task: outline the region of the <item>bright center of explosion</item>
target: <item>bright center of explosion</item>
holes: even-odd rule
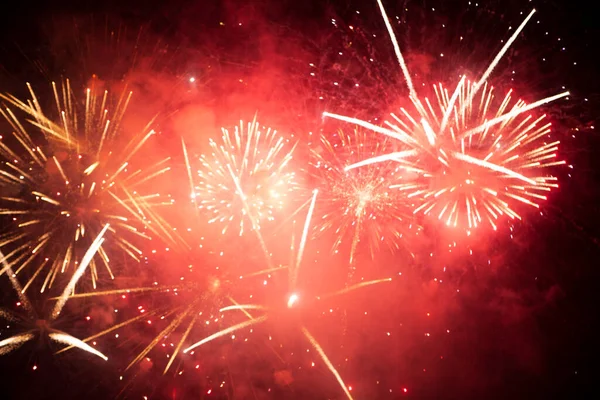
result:
[[[216,291],[220,288],[221,282],[219,278],[215,277],[211,277],[210,282],[210,288],[212,291]]]
[[[49,324],[47,320],[43,319],[40,319],[36,320],[36,327],[42,331],[44,331],[48,330],[50,325]]]
[[[363,190],[358,193],[359,201],[359,208],[363,208],[365,207],[367,203],[371,201],[373,197],[370,190]]]
[[[279,192],[287,189],[286,183],[283,180],[273,181],[268,171],[259,171],[241,182],[243,192],[246,197],[249,204],[253,207],[260,209],[266,205],[275,202],[277,203],[279,199],[283,197]],[[283,204],[279,203],[276,208],[282,208]],[[236,194],[236,201],[239,197],[239,194]]]
[[[287,308],[292,308],[299,299],[299,297],[297,294],[293,293],[294,294],[291,294],[288,300],[287,306],[289,307]]]

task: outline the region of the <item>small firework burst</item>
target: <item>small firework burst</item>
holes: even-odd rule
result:
[[[133,259],[139,259],[142,252],[135,243],[139,239],[150,239],[149,233],[169,235],[162,220],[151,208],[162,203],[157,194],[140,195],[145,182],[168,170],[167,159],[149,166],[137,157],[135,167],[130,164],[155,132],[148,127],[128,142],[123,142],[121,124],[131,97],[131,92],[125,92],[117,99],[94,86],[85,90],[85,100],[79,103],[73,93],[71,84],[67,81],[61,85],[52,84],[57,111],[54,117],[44,112],[32,88],[28,85],[32,98],[25,103],[11,95],[2,95],[3,99],[26,114],[27,120],[23,123],[9,107],[0,111],[12,129],[12,134],[0,140],[0,182],[2,192],[0,214],[11,219],[9,227],[0,237],[0,248],[6,255],[6,265],[0,273],[14,266],[16,275],[33,263],[39,266],[30,274],[24,290],[28,288],[37,276],[43,276],[42,291],[51,286],[60,272],[73,271],[78,259],[105,224],[110,224],[109,233],[111,243]],[[90,264],[91,279],[95,288],[100,264],[113,277],[106,248],[100,247],[97,255]]]
[[[223,224],[223,234],[233,225],[241,236],[245,230],[259,230],[262,222],[273,220],[278,212],[284,208],[289,196],[297,187],[295,173],[289,168],[295,146],[290,146],[286,139],[270,128],[262,130],[258,122],[255,120],[246,124],[240,120],[240,125],[235,127],[233,132],[223,128],[221,142],[209,141],[213,153],[200,156],[201,167],[198,171],[199,182],[192,195],[199,208],[207,211],[211,217],[209,222]]]
[[[350,262],[352,266],[359,242],[364,241],[372,257],[383,243],[392,249],[398,249],[406,231],[413,228],[410,199],[405,196],[403,192],[390,186],[402,182],[403,169],[398,165],[386,163],[372,164],[363,168],[347,170],[348,166],[386,151],[390,147],[389,140],[373,137],[372,133],[355,129],[351,135],[341,131],[329,138],[322,134],[319,146],[311,150],[311,173],[321,194],[319,211],[316,226],[320,232],[332,230],[336,233],[333,248],[335,252],[345,240],[350,242]]]

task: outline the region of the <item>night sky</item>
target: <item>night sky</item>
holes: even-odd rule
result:
[[[597,38],[600,34],[595,10],[569,1],[405,1],[384,1],[394,27],[415,83],[458,82],[458,74],[476,74],[485,68],[515,27],[533,7],[538,11],[489,79],[500,91],[511,88],[529,102],[569,89],[569,98],[541,108],[552,123],[552,140],[561,140],[560,157],[570,165],[553,171],[560,184],[537,209],[524,209],[522,221],[502,225],[497,232],[480,231],[470,236],[450,232],[423,218],[416,222],[424,227],[419,237],[410,237],[395,253],[383,246],[371,257],[368,251],[359,252],[356,275],[367,280],[392,277],[394,281],[308,306],[306,313],[275,314],[274,322],[257,326],[246,344],[247,331],[238,331],[236,340],[220,339],[207,344],[194,355],[182,355],[164,375],[168,345],[181,339],[185,326],[148,353],[149,360],[124,369],[162,329],[161,320],[129,326],[98,339],[97,348],[109,357],[107,362],[77,349],[54,355],[61,347],[41,335],[0,359],[0,399],[344,399],[344,393],[323,363],[312,369],[305,339],[295,326],[305,320],[342,375],[355,399],[511,399],[594,398],[599,395],[598,284],[600,277],[600,167],[598,125],[600,92]],[[172,158],[171,178],[159,177],[157,187],[185,205],[164,211],[167,221],[179,230],[197,250],[189,251],[154,240],[145,246],[141,263],[115,261],[117,279],[99,278],[100,290],[179,284],[185,275],[195,288],[175,298],[153,293],[71,300],[56,326],[83,339],[139,313],[139,309],[176,308],[197,300],[205,302],[207,315],[222,306],[227,296],[256,299],[270,305],[286,290],[287,276],[280,272],[240,284],[236,277],[266,268],[252,234],[225,236],[186,206],[189,187],[179,137],[183,137],[194,155],[207,152],[208,138],[220,136],[219,128],[254,118],[301,141],[292,163],[305,186],[315,183],[305,170],[315,135],[345,126],[322,119],[325,110],[380,122],[409,96],[375,0],[137,1],[55,2],[6,4],[0,17],[0,92],[26,98],[28,81],[44,104],[53,104],[49,82],[69,78],[78,89],[90,83],[93,75],[113,91],[126,86],[136,94],[124,127],[137,126],[156,115],[155,126],[160,133],[143,155],[149,159]],[[300,284],[307,298],[344,288],[349,243],[331,255],[331,238],[325,234],[307,244]],[[298,241],[306,210],[286,217],[265,233],[269,250],[285,259],[292,231]],[[0,306],[14,311],[18,299],[5,273],[0,276]],[[47,313],[55,292],[29,294],[40,315]],[[189,344],[214,332],[202,326],[190,329]],[[15,229],[9,217],[1,216],[2,233]],[[0,340],[16,333],[0,322]],[[206,288],[217,277],[220,283],[218,296]],[[299,206],[310,199],[310,192],[295,199]],[[44,332],[44,316],[33,323]],[[2,119],[0,135],[11,129]],[[34,272],[26,269],[20,277],[22,282]]]

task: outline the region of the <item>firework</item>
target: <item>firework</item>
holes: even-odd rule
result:
[[[315,209],[317,190],[308,204],[308,214],[303,226],[301,238],[297,244],[292,240],[290,265],[281,265],[234,278],[223,272],[193,274],[201,277],[194,282],[167,287],[154,287],[123,289],[111,291],[83,293],[72,295],[69,299],[113,295],[126,295],[143,292],[152,292],[152,299],[161,294],[171,297],[160,302],[160,306],[152,310],[141,309],[139,315],[83,340],[88,342],[115,330],[137,322],[146,322],[156,317],[166,322],[143,350],[137,353],[129,364],[127,369],[148,358],[151,351],[170,342],[166,347],[171,349],[163,374],[167,372],[181,353],[192,353],[195,348],[240,330],[268,321],[278,321],[278,316],[284,317],[298,309],[304,309],[310,301],[300,298],[297,292],[299,271],[311,226],[311,219]],[[249,278],[261,275],[269,275],[280,270],[286,270],[288,274],[287,287],[283,298],[276,300],[275,304],[269,302],[258,304],[239,304],[232,293],[235,286],[227,283],[238,282],[247,282]],[[352,398],[340,375],[317,340],[302,323],[298,329],[311,345],[341,385],[348,398]],[[221,325],[228,321],[232,311],[242,312],[247,319],[224,328],[192,344],[187,343],[200,327],[208,328]],[[360,288],[390,281],[390,278],[371,281],[365,281],[345,288],[339,291],[320,296],[316,300],[342,295]],[[266,265],[274,265],[273,260],[267,260]],[[284,324],[288,323],[289,318],[285,318]],[[267,253],[265,257],[272,257]]]
[[[41,292],[51,286],[60,272],[74,271],[76,262],[103,226],[110,224],[108,235],[112,244],[133,259],[139,259],[142,253],[135,243],[140,239],[150,239],[150,235],[171,236],[163,220],[151,208],[163,203],[158,194],[140,194],[144,183],[169,170],[166,159],[147,167],[147,163],[131,165],[142,150],[144,145],[155,133],[149,126],[127,143],[123,142],[121,125],[132,94],[126,91],[117,99],[95,85],[85,91],[85,101],[78,102],[67,80],[62,85],[52,84],[56,109],[55,118],[44,112],[36,95],[29,84],[31,99],[25,103],[11,95],[1,95],[4,100],[27,115],[26,122],[21,122],[10,108],[0,111],[12,129],[12,134],[0,140],[0,181],[2,193],[0,200],[0,214],[12,219],[11,227],[0,236],[0,249],[6,253],[6,266],[0,272],[16,266],[15,273],[20,274],[27,266],[37,263],[38,267],[30,274],[25,291],[39,275],[43,278]],[[95,288],[101,266],[114,278],[107,250],[102,245],[90,263],[90,277]]]
[[[406,231],[412,228],[411,201],[402,192],[389,186],[402,182],[403,170],[400,166],[388,163],[384,164],[371,164],[363,168],[346,170],[348,165],[377,155],[389,148],[389,141],[376,138],[364,131],[354,130],[351,135],[339,130],[331,139],[322,134],[319,146],[311,150],[312,158],[311,163],[313,175],[321,194],[321,211],[315,227],[320,231],[332,230],[336,233],[333,248],[336,252],[342,242],[348,240],[350,244],[350,266],[354,265],[355,257],[359,242],[364,241],[372,257],[384,242],[390,249],[398,249]]]
[[[436,102],[432,102],[427,98],[421,99],[416,92],[393,30],[380,0],[377,0],[409,90],[414,112],[402,108],[399,114],[391,114],[393,121],[385,121],[385,127],[376,126],[365,121],[329,113],[324,115],[360,125],[398,140],[406,150],[364,160],[347,167],[351,169],[389,160],[395,160],[402,169],[419,175],[414,181],[391,186],[403,191],[417,202],[414,212],[433,216],[450,226],[459,226],[470,230],[485,223],[496,229],[498,219],[505,215],[511,218],[521,218],[515,209],[519,202],[537,207],[537,202],[546,198],[545,194],[557,186],[555,177],[547,176],[547,167],[565,163],[557,160],[558,141],[546,141],[551,125],[543,123],[543,117],[536,118],[526,113],[542,105],[567,96],[567,92],[526,104],[522,99],[513,103],[510,91],[501,101],[496,101],[494,90],[487,83],[488,77],[534,13],[532,11],[502,48],[478,81],[470,83],[464,76],[451,94],[441,85],[434,86]]]
[[[550,123],[543,123],[544,116],[536,118],[521,112],[515,112],[511,118],[506,118],[503,122],[475,133],[469,133],[469,127],[485,126],[485,122],[499,115],[506,115],[527,105],[522,101],[511,102],[511,91],[500,101],[496,101],[493,88],[485,85],[478,95],[472,98],[473,84],[462,79],[452,97],[441,84],[435,87],[439,107],[437,112],[433,108],[421,114],[421,125],[416,125],[408,112],[393,116],[402,130],[410,130],[414,138],[422,135],[415,145],[419,146],[418,156],[413,160],[402,159],[398,164],[419,176],[411,182],[391,185],[407,193],[407,197],[418,199],[419,204],[413,212],[434,216],[449,226],[461,226],[470,230],[485,222],[496,230],[498,218],[503,215],[513,218],[521,218],[515,209],[517,202],[537,207],[537,201],[546,199],[545,194],[557,186],[555,177],[545,175],[545,168],[565,163],[557,160],[558,141],[548,142],[544,141],[550,131]],[[451,126],[444,126],[444,114],[448,109],[453,96],[456,100],[456,115]],[[464,102],[472,97],[471,103]]]
[[[107,224],[100,232],[86,252],[67,286],[48,316],[38,312],[35,308],[22,287],[12,269],[5,261],[4,255],[0,252],[0,260],[19,299],[18,306],[22,309],[20,314],[7,309],[0,309],[0,318],[22,325],[26,328],[25,332],[14,335],[0,341],[0,355],[5,355],[17,349],[27,342],[39,337],[47,337],[53,342],[77,348],[97,356],[107,361],[108,357],[79,339],[54,327],[56,321],[65,305],[77,282],[81,277],[104,240],[103,236],[108,228]]]
[[[201,167],[198,171],[199,183],[191,195],[199,208],[206,211],[210,216],[209,222],[223,224],[223,234],[232,226],[241,234],[248,229],[259,231],[263,222],[273,220],[277,212],[283,209],[289,194],[296,188],[295,173],[290,170],[290,163],[295,146],[288,146],[288,141],[271,128],[262,131],[258,122],[255,120],[246,124],[240,120],[240,125],[235,127],[233,132],[223,128],[221,142],[210,141],[212,154],[200,156]]]
[[[242,311],[249,319],[228,327],[204,338],[187,347],[183,352],[188,354],[200,346],[240,330],[257,325],[271,319],[276,320],[282,317],[286,320],[285,316],[300,306],[300,298],[297,293],[299,272],[314,210],[318,191],[315,190],[311,199],[301,238],[296,251],[294,241],[292,240],[291,250],[293,262],[288,267],[288,289],[284,298],[279,301],[275,306],[264,304],[234,304],[220,309],[221,313],[232,311]],[[299,330],[315,350],[329,370],[334,376],[347,397],[353,399],[347,386],[322,347],[309,330],[300,322]],[[389,281],[392,279],[381,279],[373,281],[363,282],[357,285],[351,286],[338,292],[319,297],[324,298],[343,294],[359,288]],[[257,311],[263,314],[258,316],[251,315],[250,311]],[[290,322],[285,320],[284,325]]]
[[[117,330],[136,324],[145,325],[154,319],[164,327],[152,336],[148,344],[132,358],[126,368],[128,370],[143,361],[150,358],[150,353],[158,347],[165,347],[165,343],[170,343],[169,349],[174,346],[173,352],[168,355],[169,360],[163,369],[163,375],[168,372],[180,354],[183,346],[192,330],[201,326],[207,326],[218,325],[224,317],[218,310],[226,303],[235,302],[231,296],[234,281],[242,281],[259,275],[268,274],[288,267],[280,266],[266,270],[258,271],[240,276],[236,276],[219,270],[218,263],[211,263],[212,269],[203,268],[203,263],[196,267],[191,263],[185,270],[186,274],[178,279],[181,283],[170,285],[160,285],[156,282],[151,286],[79,293],[67,297],[73,299],[118,296],[123,299],[136,295],[149,294],[152,299],[161,298],[158,306],[148,310],[144,307],[138,308],[136,315],[82,340],[85,343],[95,340]],[[75,346],[71,346],[60,351],[67,351]]]

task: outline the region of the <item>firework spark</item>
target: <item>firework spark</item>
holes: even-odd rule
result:
[[[0,274],[17,265],[14,273],[19,274],[23,269],[41,259],[25,286],[25,291],[39,275],[44,276],[40,291],[51,287],[59,272],[76,271],[75,263],[104,225],[110,224],[109,235],[113,244],[133,259],[139,260],[142,252],[135,243],[138,239],[150,239],[149,234],[170,238],[171,234],[164,221],[153,210],[154,205],[165,204],[157,194],[140,195],[142,184],[169,170],[166,159],[148,167],[141,165],[134,170],[132,164],[146,142],[156,133],[148,126],[123,147],[121,135],[122,121],[132,96],[131,92],[124,92],[119,98],[114,98],[94,84],[85,91],[85,100],[78,103],[68,80],[61,85],[52,84],[56,109],[55,119],[44,112],[33,89],[28,85],[31,99],[24,102],[11,95],[0,95],[7,103],[26,113],[29,130],[8,107],[0,111],[12,129],[12,134],[0,141],[0,182],[2,189],[0,200],[0,214],[12,219],[11,229],[0,235],[0,249],[6,253],[6,265]],[[99,266],[103,266],[110,276],[114,277],[107,250],[102,245],[90,263],[90,275],[94,288],[98,279]]]
[[[312,174],[321,193],[321,214],[316,226],[319,231],[334,230],[335,234],[334,251],[338,250],[343,241],[350,240],[350,264],[353,269],[359,242],[365,241],[372,258],[382,242],[392,249],[398,249],[406,231],[413,228],[411,223],[412,217],[410,200],[401,191],[389,187],[398,182],[402,182],[403,169],[398,165],[372,163],[364,168],[346,170],[347,163],[355,163],[384,152],[390,146],[386,141],[374,140],[364,131],[354,130],[352,135],[340,131],[330,139],[326,136],[321,136],[320,146],[311,150],[312,158]]]
[[[531,12],[506,43],[483,74],[479,81],[469,83],[463,75],[452,94],[440,84],[433,86],[437,103],[418,96],[403,58],[396,38],[382,3],[377,0],[405,79],[414,109],[414,114],[402,107],[399,114],[391,114],[393,121],[385,121],[385,127],[376,126],[366,121],[326,112],[325,116],[356,124],[398,140],[406,151],[372,157],[348,166],[347,170],[392,160],[400,167],[419,176],[413,182],[391,185],[404,192],[417,203],[414,212],[433,216],[450,226],[458,226],[470,230],[486,223],[496,230],[499,217],[521,218],[515,209],[519,203],[539,207],[537,202],[546,199],[547,192],[558,186],[555,177],[546,175],[548,167],[565,163],[557,159],[558,141],[545,141],[550,131],[550,123],[543,123],[544,116],[536,118],[526,112],[555,100],[568,96],[566,92],[527,104],[521,100],[513,101],[511,91],[497,102],[493,88],[485,81],[536,10]]]
[[[290,163],[295,146],[288,146],[287,140],[270,128],[263,132],[257,120],[245,124],[240,120],[240,125],[235,127],[233,132],[223,128],[221,142],[210,141],[212,154],[200,156],[201,167],[198,171],[199,183],[192,195],[199,208],[207,211],[211,216],[209,223],[220,223],[224,225],[222,232],[226,232],[230,226],[235,226],[241,236],[249,228],[258,232],[263,222],[273,220],[277,211],[284,208],[287,196],[296,188],[295,173],[290,170]]]

